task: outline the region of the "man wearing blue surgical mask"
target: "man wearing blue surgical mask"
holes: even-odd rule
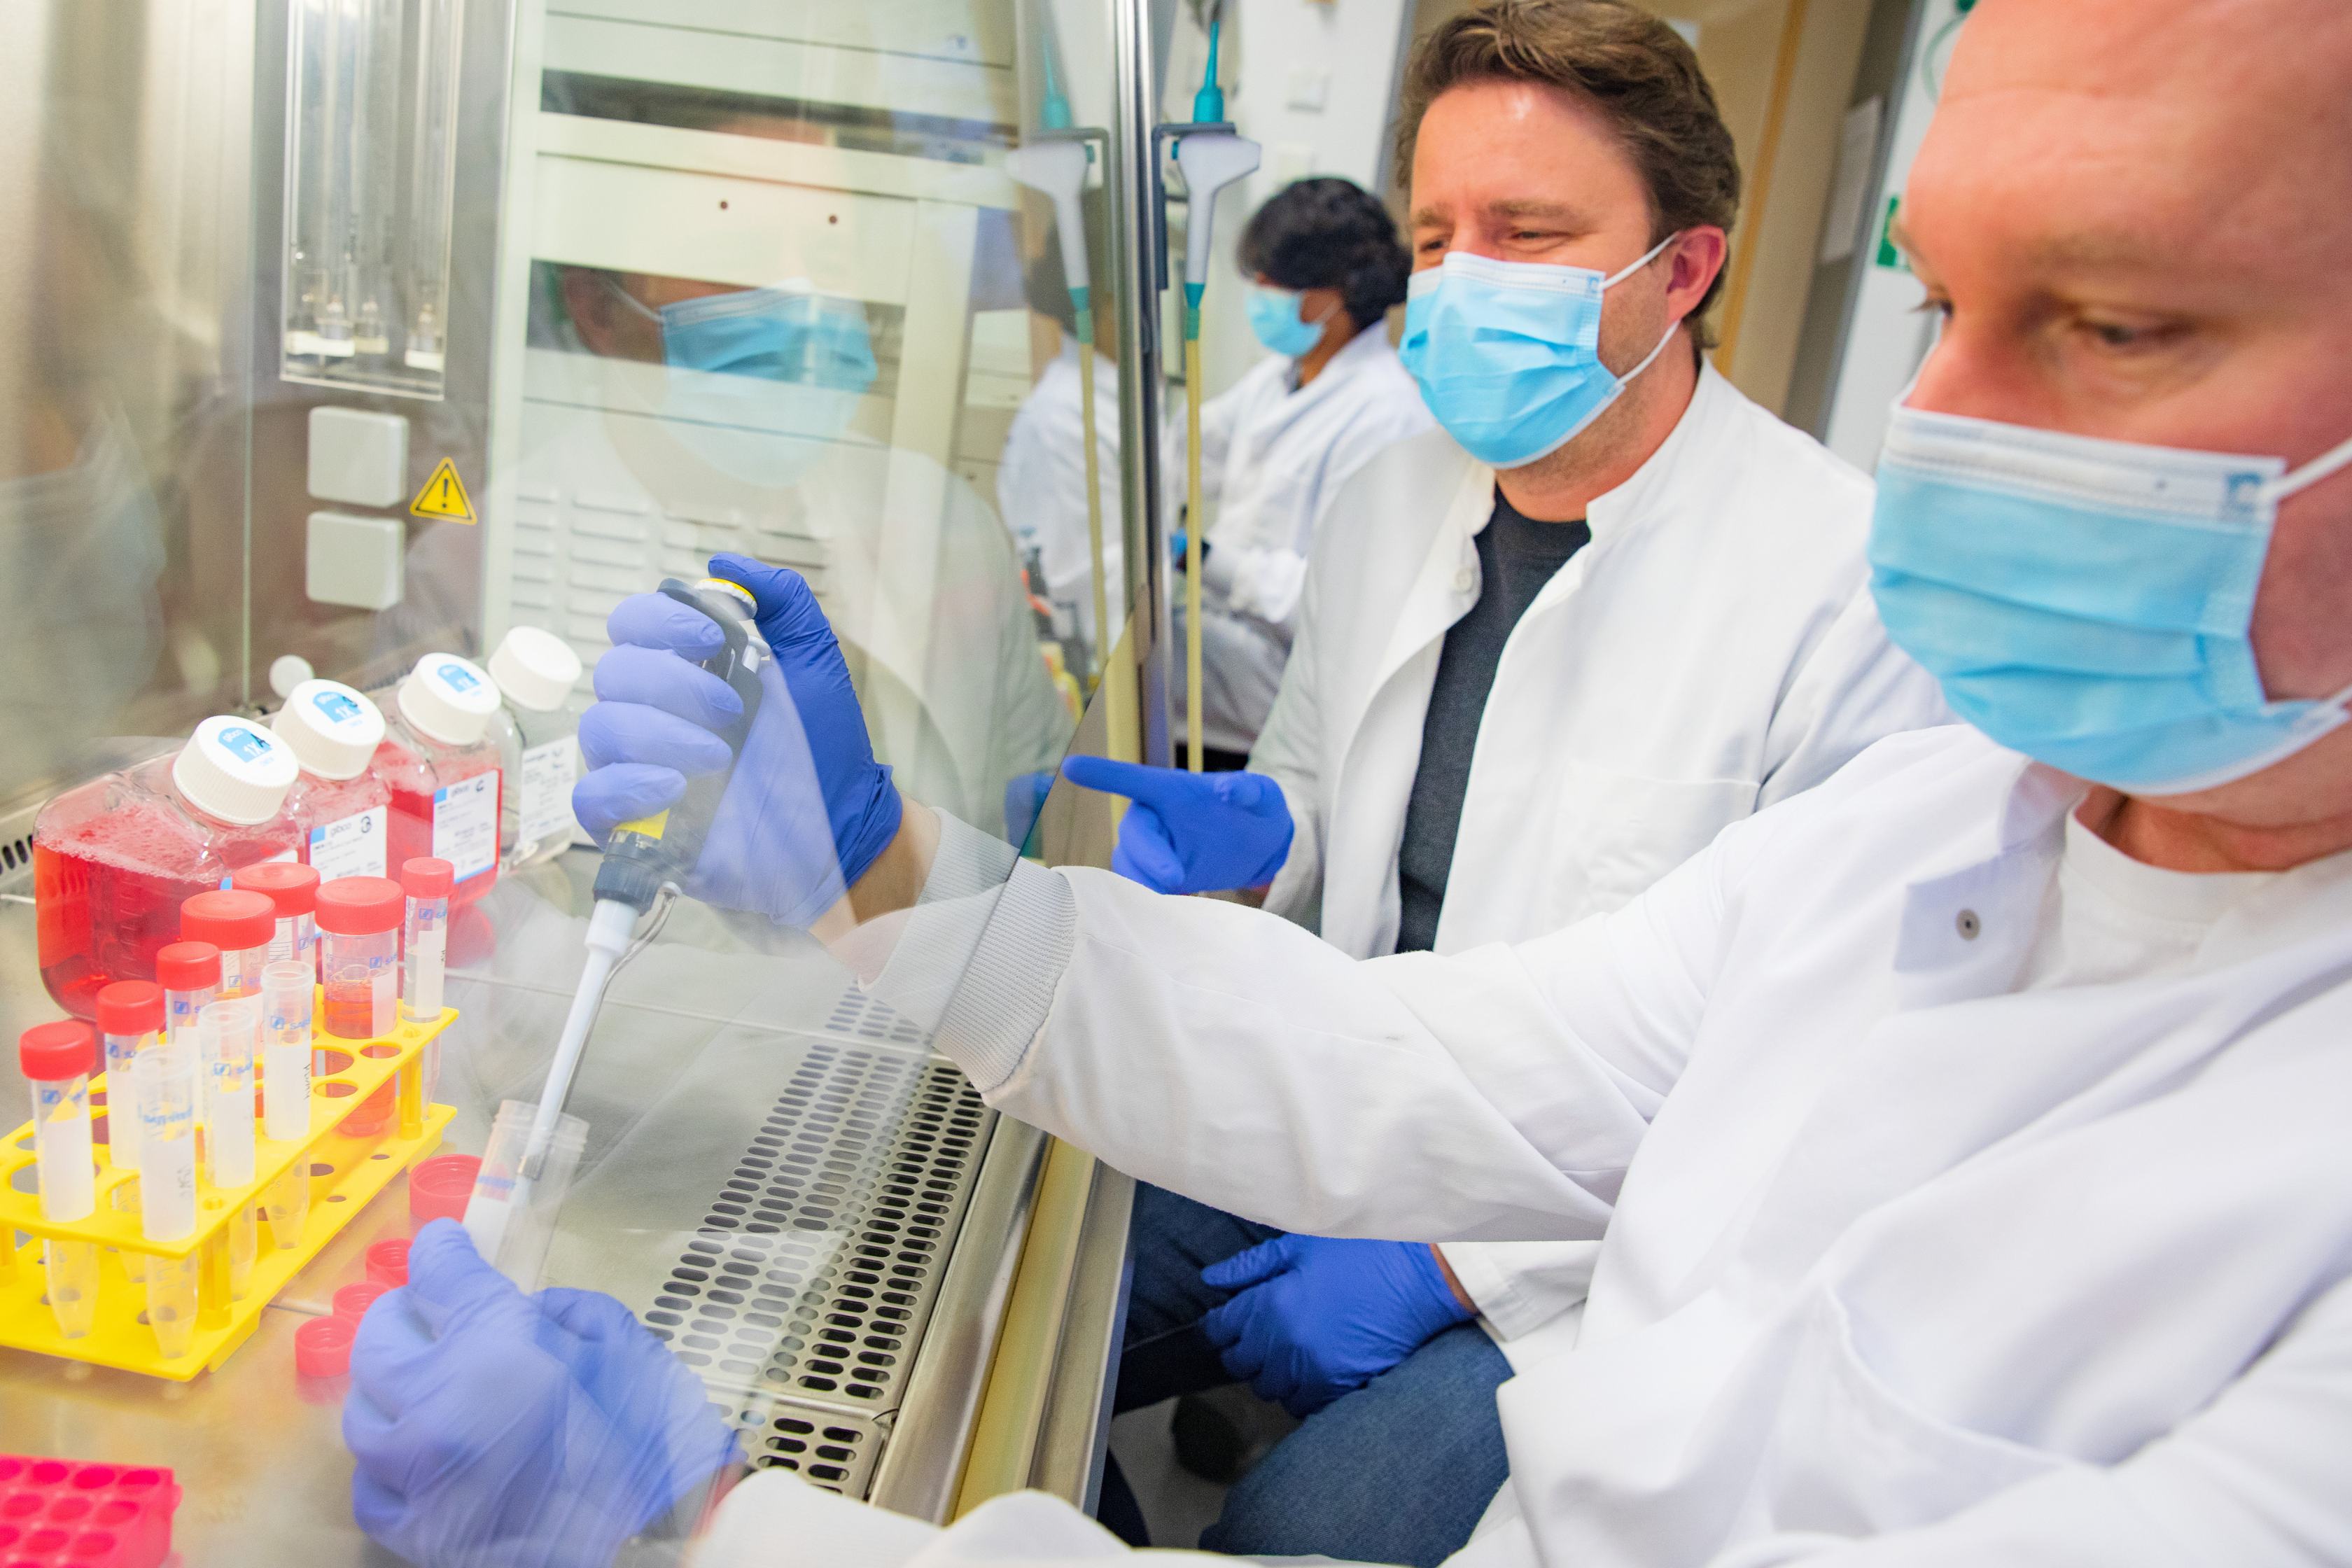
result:
[[[887,1000],[915,999],[943,951],[963,984],[935,1041],[1000,1107],[1165,1185],[1296,1228],[1369,1237],[1600,1237],[1582,1333],[1498,1394],[1512,1475],[1460,1563],[1486,1568],[1949,1568],[1954,1565],[2334,1564],[2352,1561],[2352,304],[2342,278],[2352,217],[2352,12],[2338,0],[1980,0],[1963,30],[1904,199],[1906,248],[1945,330],[1888,436],[1870,541],[1875,596],[1971,722],[1885,740],[1822,785],[1736,825],[1623,909],[1521,942],[1353,963],[1280,922],[1208,900],[1155,898],[1101,872],[1012,866],[987,896],[893,913],[858,963]],[[1000,1498],[936,1535],[771,1473],[736,1490],[701,1562],[764,1566],[768,1542],[822,1540],[826,1560],[1054,1566],[1117,1555],[1064,1504]],[[869,916],[974,881],[978,837],[915,805],[849,896]],[[429,1423],[388,1456],[428,1481],[514,1450],[512,1419],[465,1408]],[[353,1369],[395,1399],[417,1384],[418,1361],[368,1352],[402,1320],[373,1312]],[[549,1361],[543,1419],[587,1417],[600,1382]],[[692,1380],[678,1369],[625,1409],[642,1454],[672,1391]],[[520,1328],[457,1337],[445,1366],[531,1342]],[[844,747],[829,793],[855,796],[872,767]],[[714,1467],[671,1466],[667,1498]]]
[[[1364,466],[1390,447],[1431,429],[1432,417],[1388,339],[1386,313],[1403,300],[1410,262],[1389,212],[1373,195],[1344,179],[1326,176],[1295,181],[1254,213],[1237,247],[1249,326],[1268,355],[1203,406],[1201,429],[1203,493],[1209,509],[1202,542],[1203,732],[1208,768],[1243,768],[1275,700],[1289,654],[1312,542],[1335,494]],[[1184,661],[1178,659],[1173,705],[1182,713]],[[1181,449],[1171,456],[1171,473],[1182,473]],[[1187,556],[1180,539],[1174,552],[1180,571]],[[1175,605],[1181,629],[1185,595],[1178,594]]]
[[[1865,589],[1870,481],[1742,395],[1706,361],[1741,184],[1730,138],[1690,49],[1666,26],[1628,5],[1552,0],[1477,7],[1423,39],[1407,75],[1400,155],[1414,250],[1400,355],[1441,428],[1385,451],[1325,504],[1290,664],[1245,775],[1209,782],[1088,758],[1070,763],[1075,780],[1134,795],[1114,867],[1165,892],[1265,886],[1265,902],[1353,955],[1456,951],[1528,936],[1625,903],[1737,819],[1817,784],[1876,739],[1948,717],[1930,679],[1890,645]],[[1304,1369],[1284,1397],[1307,1423],[1230,1497],[1215,1543],[1247,1553],[1326,1552],[1431,1562],[1465,1536],[1503,1460],[1493,1385],[1573,1342],[1594,1248],[1283,1240],[1297,1257],[1279,1281],[1263,1279],[1236,1257],[1268,1233],[1150,1188],[1138,1205],[1138,1279],[1122,1401],[1137,1405],[1279,1355]],[[1411,1507],[1376,1517],[1311,1477],[1335,1470]],[[1188,1456],[1216,1451],[1217,1412],[1196,1404],[1182,1413]],[[1258,1326],[1252,1350],[1218,1342],[1245,1311]],[[1414,1520],[1412,1534],[1370,1533],[1371,1518]]]

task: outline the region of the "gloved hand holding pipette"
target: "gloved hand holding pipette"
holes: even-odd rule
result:
[[[775,657],[760,672],[763,697],[686,890],[704,901],[805,927],[836,903],[888,845],[900,826],[901,804],[888,768],[876,762],[841,650],[804,578],[738,554],[720,554],[710,562],[712,574],[748,588],[758,601],[757,627]],[[692,663],[718,650],[722,632],[712,620],[657,593],[625,599],[607,622],[614,646],[595,667],[596,702],[583,718],[579,740],[590,771],[574,788],[574,816],[601,842],[616,826],[664,811],[684,797],[688,777],[722,772],[735,760],[719,733],[742,713],[742,701],[726,683]]]
[[[689,1527],[699,1505],[741,1460],[734,1435],[711,1409],[700,1381],[610,1296],[554,1289],[527,1297],[478,1257],[464,1230],[441,1219],[422,1229],[409,1256],[409,1283],[378,1300],[362,1320],[353,1349],[342,1434],[354,1458],[353,1516],[370,1536],[419,1568],[606,1568],[621,1543],[661,1520]]]
[[[1270,882],[1287,857],[1296,829],[1278,784],[1265,775],[1246,772],[1197,773],[1075,755],[1063,764],[1064,776],[1084,787],[1126,795],[1134,802],[1121,821],[1110,869],[1162,893],[1189,893],[1263,887]]]

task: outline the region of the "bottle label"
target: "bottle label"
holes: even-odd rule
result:
[[[498,851],[498,771],[488,770],[436,791],[433,828],[433,856],[449,861],[459,882],[494,868]]]
[[[313,826],[309,837],[309,860],[322,880],[356,876],[381,878],[387,875],[388,809],[379,805],[332,822]]]
[[[578,775],[576,738],[568,736],[521,752],[518,796],[518,839],[524,841],[541,841],[561,835],[568,841],[573,824],[570,797]]]

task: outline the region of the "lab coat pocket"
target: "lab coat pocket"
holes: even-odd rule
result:
[[[1770,1506],[1777,1529],[1860,1535],[1919,1527],[1940,1521],[1992,1495],[2078,1461],[1948,1421],[1922,1406],[1884,1381],[1858,1352],[1850,1317],[1835,1295],[1824,1288],[1805,1309],[1777,1422]]]
[[[1558,826],[1568,852],[1561,863],[1582,865],[1586,889],[1575,914],[1603,912],[1622,906],[1709,843],[1723,827],[1753,813],[1759,785],[1738,779],[1661,779],[1623,773],[1565,758]]]

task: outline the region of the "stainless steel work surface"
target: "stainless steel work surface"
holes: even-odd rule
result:
[[[703,1376],[758,1463],[787,1465],[818,1484],[862,1496],[887,1444],[953,1248],[1008,1258],[1021,1240],[1004,1203],[983,1205],[985,1237],[959,1234],[997,1122],[955,1068],[931,1053],[919,1032],[867,998],[814,942],[681,904],[665,932],[616,978],[569,1103],[590,1134],[548,1258],[545,1281],[614,1292]],[[366,1244],[409,1232],[404,1180],[391,1187],[265,1311],[259,1331],[222,1367],[184,1385],[0,1351],[0,1447],[173,1467],[184,1491],[174,1540],[188,1564],[381,1563],[352,1525],[336,1387],[304,1386],[292,1371],[292,1331],[361,1274]],[[454,928],[451,1000],[462,1016],[445,1038],[438,1098],[457,1108],[446,1147],[478,1152],[500,1100],[534,1098],[581,963],[581,890],[593,858],[580,854],[506,881]],[[31,907],[0,902],[0,1018],[10,1031],[55,1014],[35,975]],[[999,1163],[999,1182],[1034,1179],[1035,1135],[1026,1131]],[[0,1072],[0,1104],[25,1100],[12,1058]],[[991,1302],[957,1296],[959,1336]],[[963,1357],[953,1375],[977,1381],[987,1367]]]

